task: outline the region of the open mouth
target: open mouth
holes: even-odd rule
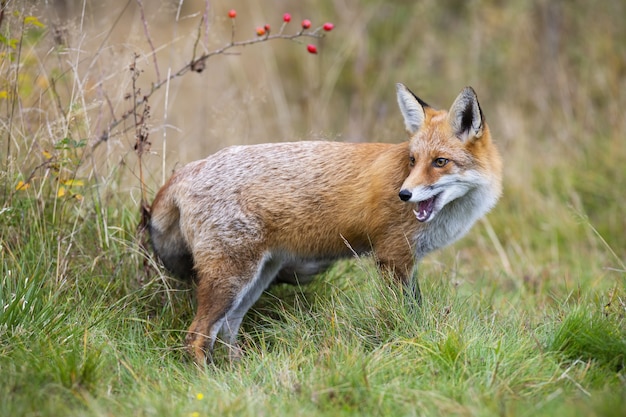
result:
[[[436,200],[439,195],[438,194],[430,198],[417,203],[417,209],[413,211],[418,221],[425,222],[429,220],[433,212],[435,205]]]

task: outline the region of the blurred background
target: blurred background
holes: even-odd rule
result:
[[[103,185],[103,193],[136,201],[139,188],[132,117],[113,129],[105,142],[101,140],[102,131],[132,107],[133,77],[129,68],[136,53],[137,85],[143,92],[187,64],[193,55],[215,50],[229,43],[232,29],[227,10],[236,9],[235,41],[256,38],[255,28],[269,23],[276,34],[286,11],[293,16],[284,33],[299,32],[302,19],[311,19],[314,28],[330,21],[336,26],[324,39],[295,42],[276,40],[233,50],[229,54],[210,57],[202,74],[190,72],[172,80],[150,98],[149,135],[151,154],[144,156],[146,182],[152,195],[177,166],[202,157],[228,145],[311,139],[398,142],[406,139],[395,95],[395,82],[402,82],[433,107],[447,108],[462,88],[469,84],[475,89],[494,138],[505,160],[505,197],[475,237],[465,242],[465,256],[472,257],[473,248],[490,248],[493,263],[504,271],[531,281],[555,274],[565,280],[592,255],[600,275],[626,258],[626,116],[626,47],[626,0],[544,0],[418,0],[332,0],[274,1],[142,0],[103,0],[49,0],[12,5],[22,13],[36,16],[46,25],[28,53],[35,63],[23,70],[19,107],[25,119],[11,128],[17,176],[24,177],[46,157],[41,154],[57,141],[68,136],[85,139],[95,151],[86,153],[80,174]],[[306,53],[308,42],[317,44],[318,55]],[[1,74],[11,77],[10,65],[4,62]],[[566,270],[560,269],[565,259],[571,264]]]

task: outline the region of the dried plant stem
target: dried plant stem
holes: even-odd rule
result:
[[[140,12],[140,16],[143,26],[145,35],[148,42],[150,46],[152,52],[152,56],[155,69],[157,82],[161,81],[160,80],[160,74],[155,48],[150,35],[147,21],[145,17],[144,9],[142,0],[136,0],[139,7]]]
[[[5,161],[6,163],[5,172],[9,173],[11,166],[11,150],[13,123],[16,107],[20,105],[18,93],[18,84],[20,65],[15,65],[15,80],[12,84],[11,98],[8,102],[10,107],[8,111],[10,114],[8,119],[7,138],[7,144]],[[25,25],[24,19],[22,19],[22,24],[20,32],[20,40],[17,44],[17,55],[16,62],[21,62],[24,29]],[[4,198],[5,204],[8,203],[13,193],[9,193],[9,183],[6,182],[4,193]],[[4,1],[1,5],[4,12],[6,5]]]

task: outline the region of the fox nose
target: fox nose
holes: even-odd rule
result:
[[[412,196],[412,192],[406,189],[402,189],[399,193],[399,196],[402,201],[408,201]]]

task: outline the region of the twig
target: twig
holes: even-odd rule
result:
[[[138,157],[138,162],[139,176],[141,191],[141,203],[142,210],[148,207],[143,170],[142,157],[144,153],[148,151],[151,144],[148,140],[149,132],[146,123],[149,116],[150,107],[147,102],[148,98],[144,96],[141,100],[143,107],[140,119],[137,110],[138,106],[135,104],[138,102],[137,97],[142,92],[136,87],[136,82],[142,72],[136,68],[136,61],[139,56],[135,53],[133,63],[130,67],[132,74],[132,94],[134,106],[133,111],[136,141],[134,147]]]
[[[192,49],[192,53],[191,62],[195,62],[196,60],[196,54],[198,46],[200,42],[201,35],[201,31],[203,24],[205,20],[205,15],[203,15],[198,26],[197,31],[196,38]],[[201,63],[202,67],[198,66],[191,69],[197,72],[201,72],[204,68],[204,63]]]
[[[205,0],[205,7],[203,16],[204,26],[205,31],[204,32],[204,39],[205,45],[208,45],[209,35],[209,12],[210,4],[209,0]]]
[[[128,110],[120,115],[120,117],[111,121],[107,127],[102,133],[92,147],[94,149],[110,137],[111,131],[134,114],[136,108],[144,104],[155,92],[174,79],[180,77],[189,71],[200,72],[204,69],[206,60],[216,55],[227,54],[229,50],[239,47],[243,47],[256,44],[263,42],[281,39],[300,43],[297,38],[306,37],[319,39],[325,35],[321,33],[322,28],[320,27],[313,31],[307,32],[303,30],[291,35],[286,35],[281,33],[237,42],[232,41],[228,44],[218,49],[202,54],[198,58],[192,57],[191,61],[186,64],[177,71],[171,74],[167,77],[153,84],[148,92],[135,101],[134,105]]]
[[[15,82],[12,83],[12,89],[10,99],[8,102],[10,106],[7,134],[6,163],[6,172],[9,172],[10,166],[13,123],[16,107],[20,105],[19,96],[18,97],[19,72],[22,65],[15,65]],[[25,26],[25,19],[22,19],[20,33],[20,39],[17,45],[17,53],[16,62],[21,62],[22,49]],[[9,194],[8,181],[4,191],[4,196],[5,204],[11,200],[6,198]],[[7,6],[3,1],[2,6],[2,11]],[[11,197],[13,193],[11,193],[9,197]]]
[[[231,39],[230,44],[234,43],[236,27],[236,19],[230,19],[231,21]],[[281,32],[282,34],[282,31]]]
[[[136,0],[140,10],[140,14],[141,20],[143,24],[144,32],[151,49],[152,53],[153,60],[155,68],[157,82],[161,81],[160,80],[160,74],[154,45],[150,36],[148,25],[144,12],[143,1],[141,0]]]
[[[7,1],[5,0],[1,0],[0,3],[0,28],[2,25],[2,23],[4,19],[4,13]]]

